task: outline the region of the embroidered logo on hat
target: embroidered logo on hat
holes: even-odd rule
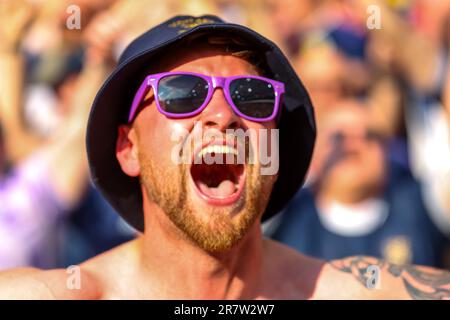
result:
[[[190,18],[178,20],[173,22],[168,25],[171,28],[179,28],[178,32],[179,34],[187,31],[199,25],[217,22],[213,20],[208,18],[200,17],[198,18]]]

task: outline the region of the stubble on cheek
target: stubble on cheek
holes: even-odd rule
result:
[[[170,168],[164,168],[161,166],[157,166],[148,156],[143,153],[139,153],[138,157],[140,162],[141,170],[140,181],[143,185],[149,199],[163,209],[164,212],[171,211],[182,210],[186,201],[186,189],[185,178],[186,174],[183,169],[182,165],[178,166],[178,170],[170,170]]]
[[[190,201],[187,185],[190,178],[189,165],[178,165],[172,169],[156,165],[147,155],[140,153],[139,158],[142,172],[140,178],[149,199],[158,205],[176,227],[192,242],[204,250],[210,252],[221,252],[228,251],[240,241],[259,217],[267,204],[271,189],[271,185],[267,185],[267,177],[258,175],[259,166],[248,165],[246,186],[243,198],[230,208],[205,208],[205,212],[198,213],[194,210],[200,210]]]

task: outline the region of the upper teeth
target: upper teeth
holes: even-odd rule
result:
[[[198,155],[199,157],[203,157],[205,154],[212,153],[220,153],[227,154],[225,153],[231,154],[238,155],[238,151],[234,148],[226,145],[211,145],[204,148],[200,151]]]

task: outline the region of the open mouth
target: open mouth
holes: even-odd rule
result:
[[[194,162],[192,163],[190,171],[193,182],[198,193],[207,203],[215,205],[228,205],[233,203],[238,200],[243,190],[245,179],[245,165],[238,160],[238,151],[232,146],[221,144],[215,144],[203,147],[200,151],[195,154]]]

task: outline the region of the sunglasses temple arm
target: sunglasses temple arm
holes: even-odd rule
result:
[[[276,116],[276,122],[278,125],[281,118],[281,115],[283,111],[284,107],[283,109],[284,99],[284,91],[280,96],[279,100],[278,111],[277,115]]]
[[[149,91],[151,87],[149,83],[148,84],[148,79],[145,79],[144,81],[137,92],[133,100],[130,111],[128,119],[128,123],[131,123],[134,119],[137,110],[143,98]]]

